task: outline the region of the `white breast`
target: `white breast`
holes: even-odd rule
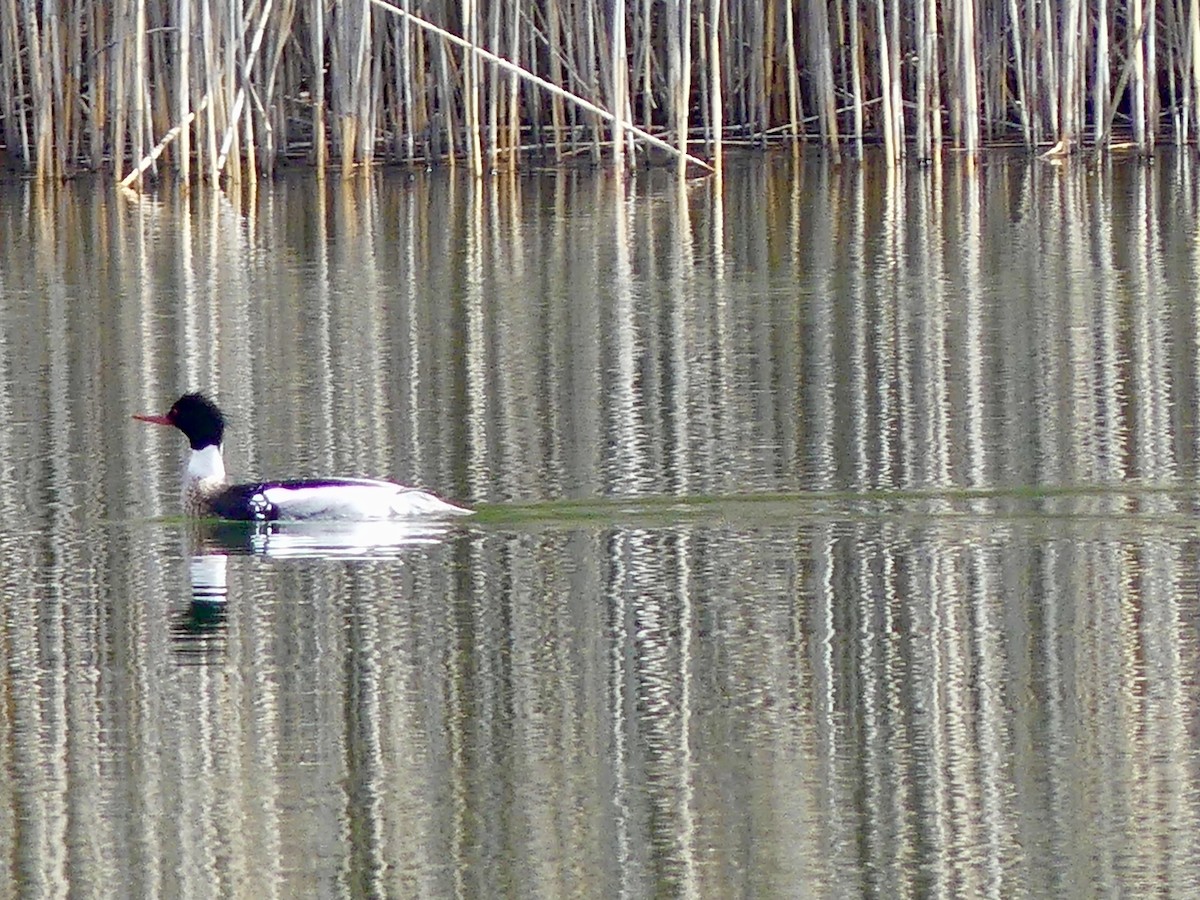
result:
[[[193,516],[202,516],[208,513],[205,498],[220,490],[226,484],[226,476],[221,448],[212,445],[192,451],[184,474],[182,488],[182,503],[185,514]]]

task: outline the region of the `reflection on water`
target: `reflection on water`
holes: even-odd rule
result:
[[[347,560],[401,559],[404,553],[438,544],[452,533],[451,524],[441,521],[404,520],[359,522],[313,520],[289,522],[203,522],[190,524],[187,530],[187,551],[190,555],[189,575],[190,591],[185,605],[177,611],[173,635],[176,651],[184,662],[211,662],[223,645],[229,598],[228,569],[230,555],[255,555],[272,559]]]
[[[0,203],[0,792],[0,894],[489,895],[743,895],[1188,893],[1199,880],[1197,842],[1197,341],[1194,171],[1186,160],[1085,171],[996,157],[979,168],[894,172],[780,158],[731,166],[723,184],[570,172],[472,184],[440,174],[328,183],[288,178],[249,198],[159,196],[135,204],[96,186],[6,186]],[[181,444],[127,419],[194,387],[214,392],[231,414],[227,462],[241,475],[360,475],[397,478],[488,509],[471,523],[369,532],[245,528],[196,534],[174,522]]]

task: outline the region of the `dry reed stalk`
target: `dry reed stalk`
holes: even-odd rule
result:
[[[1040,39],[1043,51],[1043,61],[1042,76],[1048,91],[1044,94],[1048,109],[1047,121],[1044,130],[1057,135],[1062,134],[1062,123],[1058,104],[1059,92],[1053,88],[1059,83],[1058,61],[1053,48],[1061,45],[1058,22],[1051,0],[1043,0],[1035,9],[1041,9],[1041,27],[1045,33]],[[1034,84],[1032,96],[1042,96],[1042,86]]]
[[[436,60],[440,98],[440,114],[445,140],[445,145],[442,150],[448,163],[453,166],[456,160],[455,123],[455,111],[452,100],[453,94],[451,84],[450,61],[447,49],[447,38],[443,35],[438,35],[441,39],[436,42]],[[416,15],[408,14],[412,20],[416,22]]]
[[[489,64],[487,78],[487,114],[486,118],[488,169],[495,170],[498,164],[499,144],[500,86],[499,72],[493,64]],[[488,46],[498,48],[503,46],[500,37],[500,19],[502,4],[493,0],[488,15]]]
[[[640,52],[634,52],[634,58],[639,60],[637,78],[640,87],[643,130],[650,131],[653,127],[653,112],[656,107],[653,88],[651,63],[652,6],[651,0],[641,0],[640,26],[637,37],[637,42]]]
[[[897,164],[903,157],[905,152],[904,104],[902,94],[903,78],[901,68],[901,32],[899,10],[899,4],[892,2],[887,26],[889,50],[886,63],[888,68],[893,116],[891,123],[892,141],[896,155],[890,158]]]
[[[64,53],[69,63],[67,75],[68,83],[63,89],[63,99],[69,109],[68,120],[64,126],[69,145],[64,152],[66,159],[73,165],[84,156],[83,140],[84,96],[82,87],[85,83],[84,70],[85,49],[84,8],[81,4],[74,4],[71,9]]]
[[[482,153],[480,138],[480,93],[478,57],[474,53],[468,52],[465,57],[463,67],[464,124],[466,131],[466,140],[468,167],[471,174],[478,177],[483,174]],[[464,38],[472,49],[479,46],[478,4],[473,0],[462,0]]]
[[[113,170],[119,169],[120,161],[126,159],[125,150],[127,98],[126,48],[128,44],[128,24],[132,18],[128,13],[124,2],[120,0],[114,4],[113,28],[112,33],[113,41],[109,48],[111,77],[109,81],[112,114],[109,120],[109,132],[107,143],[110,148]]]
[[[854,139],[854,155],[862,161],[863,155],[863,115],[866,105],[863,99],[863,44],[862,25],[859,21],[858,5],[856,1],[850,5],[850,45],[845,51],[850,55],[850,98],[853,109],[853,118],[852,135]]]
[[[48,61],[46,74],[49,79],[49,87],[52,103],[56,103],[58,107],[52,116],[52,144],[53,168],[56,175],[60,177],[66,172],[67,139],[65,130],[69,120],[70,112],[68,107],[69,101],[63,90],[65,81],[60,33],[63,16],[57,0],[45,0],[43,5],[45,52],[45,57]]]
[[[1185,60],[1189,52],[1187,42],[1186,14],[1184,10],[1184,0],[1169,0],[1166,9],[1167,19],[1167,35],[1179,35],[1183,39],[1168,49],[1170,61],[1166,68],[1169,84],[1168,102],[1166,110],[1170,115],[1176,146],[1183,146],[1188,142],[1189,126],[1187,120],[1190,114],[1191,102],[1187,64]]]
[[[506,142],[508,149],[507,168],[511,173],[516,170],[520,146],[520,82],[516,75],[510,72],[508,79],[508,134]],[[509,0],[508,13],[508,33],[509,55],[515,65],[520,65],[521,31],[520,26],[521,18],[519,0]]]
[[[933,150],[930,125],[931,107],[930,87],[931,67],[930,63],[931,45],[934,39],[926,20],[927,6],[926,0],[917,0],[914,6],[914,30],[917,47],[916,56],[917,69],[916,73],[915,96],[916,117],[915,122],[915,146],[917,159],[924,162],[932,158]]]
[[[1029,94],[1026,85],[1027,74],[1024,58],[1024,44],[1022,38],[1021,21],[1017,6],[1017,0],[1008,0],[1008,32],[1011,36],[1014,59],[1012,74],[1014,82],[1017,101],[1017,113],[1024,144],[1028,147],[1034,146],[1032,134]],[[923,1],[920,5],[925,6]]]
[[[328,148],[326,134],[325,112],[326,108],[324,71],[325,67],[325,33],[324,0],[311,0],[313,37],[312,44],[314,54],[312,82],[310,86],[310,94],[313,100],[314,119],[312,139],[312,145],[318,178],[324,178],[328,163]]]
[[[210,0],[202,0],[201,18],[202,22],[202,44],[205,79],[205,96],[212,98],[205,110],[204,129],[205,142],[202,146],[207,159],[206,164],[199,166],[214,184],[219,180],[219,172],[217,165],[217,148],[215,102],[217,97],[219,71],[216,61],[216,46],[213,19]]]
[[[1083,10],[1081,0],[1067,0],[1064,4],[1064,26],[1061,33],[1062,45],[1063,76],[1060,82],[1061,96],[1060,106],[1061,112],[1060,139],[1068,144],[1082,134],[1083,112],[1082,105],[1083,93],[1080,88],[1083,60],[1079,45],[1079,29],[1082,24]]]
[[[1111,138],[1113,121],[1118,107],[1118,103],[1126,88],[1132,71],[1138,62],[1136,54],[1131,53],[1126,59],[1118,81],[1110,97],[1106,99],[1103,114],[1103,125],[1095,152],[1099,153]],[[1141,23],[1141,28],[1131,37],[1130,46],[1137,46],[1140,41],[1146,27],[1146,22],[1144,18]],[[1140,148],[1135,139],[1134,146]]]
[[[622,170],[633,161],[633,155],[626,156],[626,134],[624,123],[630,116],[626,26],[626,8],[624,0],[614,0],[613,23],[613,35],[610,67],[611,79],[610,104],[616,115],[612,130],[613,152],[613,162],[615,167]]]
[[[974,0],[962,0],[957,9],[957,47],[960,76],[960,124],[961,130],[960,143],[970,160],[978,153],[980,144],[979,101],[976,37],[975,29],[976,17]]]
[[[134,44],[132,54],[133,77],[130,87],[133,97],[132,147],[133,158],[140,160],[144,154],[144,144],[145,136],[148,132],[147,113],[145,102],[146,68],[146,17],[145,0],[134,0],[135,13],[134,24]],[[114,172],[120,172],[120,161],[114,159]]]
[[[813,43],[813,51],[818,93],[817,109],[825,145],[836,154],[839,143],[837,117],[836,94],[832,62],[832,52],[826,8],[822,0],[810,0],[809,5],[810,37]]]
[[[237,70],[237,47],[241,44],[242,0],[228,0],[224,13],[217,21],[221,30],[220,44],[224,51],[220,70],[222,89],[216,99],[218,105],[218,118],[221,124],[222,139],[215,167],[215,178],[219,179],[224,169],[220,161],[227,153],[240,153],[238,129],[229,127],[238,118],[231,114],[235,106],[236,80],[233,75]],[[232,184],[240,184],[241,169],[235,167],[227,171]],[[228,149],[224,147],[227,137],[229,141]]]
[[[22,84],[24,73],[19,61],[21,53],[20,49],[15,2],[11,0],[0,0],[0,112],[7,112],[11,110],[24,111],[24,92]],[[8,148],[24,145],[23,124],[19,132],[14,124],[18,119],[14,116],[6,116],[0,122],[0,137]],[[28,158],[28,153],[23,153],[24,158]]]
[[[795,49],[795,29],[793,3],[789,0],[785,0],[785,25],[786,69],[788,109],[788,126],[791,137],[796,141],[799,137],[802,119],[802,110],[799,85],[799,69]]]
[[[761,135],[765,133],[769,120],[766,108],[766,90],[764,81],[766,69],[765,45],[766,33],[764,9],[761,3],[748,3],[747,8],[748,17],[747,24],[748,61],[747,66],[748,79],[745,83],[746,97],[747,123],[752,134]]]
[[[191,21],[191,0],[178,0],[177,17],[178,25],[177,40],[179,64],[176,73],[178,81],[177,86],[176,108],[179,122],[179,171],[181,180],[185,186],[190,182],[191,131],[189,126],[195,115],[189,112],[191,100],[190,75]],[[205,95],[205,107],[209,100]]]
[[[597,76],[596,65],[596,58],[598,50],[596,31],[596,0],[582,0],[584,8],[583,24],[583,41],[575,43],[580,55],[575,62],[576,67],[581,73],[587,93],[598,97],[600,80]],[[599,163],[601,156],[602,136],[599,119],[592,115],[590,133],[591,133],[590,152],[593,163]]]
[[[413,38],[410,19],[402,16],[397,35],[398,49],[396,54],[399,61],[397,72],[398,89],[401,99],[400,103],[404,126],[403,135],[404,160],[411,162],[414,157],[415,112],[413,98],[412,73]],[[409,9],[410,0],[403,0],[405,12]]]
[[[681,169],[685,165],[687,147],[690,70],[685,67],[684,59],[687,53],[686,36],[690,33],[687,0],[669,0],[666,22],[668,54],[668,84],[669,108],[672,131],[679,149],[678,164]]]
[[[105,153],[104,125],[109,121],[108,108],[108,69],[94,48],[104,45],[107,39],[108,20],[95,5],[88,5],[88,32],[91,38],[91,51],[87,61],[88,75],[88,155],[91,166],[97,169],[101,166]]]
[[[32,126],[34,143],[33,152],[36,173],[39,178],[49,175],[51,124],[52,113],[43,64],[39,22],[32,0],[23,0],[24,26],[28,47],[29,84],[33,111]]]
[[[879,36],[878,53],[879,70],[881,74],[881,87],[884,146],[886,157],[891,164],[899,159],[901,149],[896,140],[896,129],[895,120],[903,111],[894,107],[892,85],[893,72],[891,66],[885,4],[884,0],[876,0],[877,23]]]
[[[1193,115],[1200,115],[1200,0],[1190,0],[1188,16],[1188,29],[1189,39],[1187,43],[1191,78],[1191,93],[1193,100]]]
[[[722,172],[723,158],[723,94],[721,78],[721,62],[722,50],[720,38],[721,10],[721,0],[710,0],[709,19],[709,117],[711,133],[711,140],[709,152],[715,174],[720,177]]]
[[[563,79],[562,64],[563,53],[560,41],[561,37],[558,3],[549,3],[547,12],[549,73],[552,83],[561,84]],[[563,159],[563,149],[562,142],[565,120],[562,96],[551,96],[551,123],[555,160]]]
[[[1155,140],[1155,126],[1159,112],[1159,91],[1154,88],[1160,80],[1157,63],[1157,35],[1159,18],[1154,0],[1151,0],[1146,9],[1146,27],[1140,52],[1143,57],[1142,84],[1142,92],[1144,103],[1144,120],[1146,124],[1143,142],[1139,148],[1142,155],[1148,155],[1153,152]]]
[[[276,130],[283,132],[283,141],[286,146],[287,117],[282,114],[275,100],[275,92],[285,48],[292,35],[292,29],[296,18],[297,6],[296,0],[283,0],[278,7],[279,14],[272,30],[273,42],[265,67],[267,72],[265,91],[261,104],[263,108],[260,115],[263,128],[260,159],[260,170],[267,174],[273,171],[277,150]],[[277,117],[273,126],[271,117]]]

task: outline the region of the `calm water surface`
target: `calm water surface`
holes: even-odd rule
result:
[[[9,896],[1051,896],[1189,894],[1200,881],[1198,486],[1200,387],[1198,173],[1190,159],[1088,170],[1010,159],[900,173],[780,157],[733,164],[722,187],[649,173],[622,185],[606,174],[544,173],[474,185],[447,174],[387,175],[319,187],[304,173],[243,196],[120,196],[107,183],[0,187],[0,715],[0,895]],[[363,474],[413,482],[482,508],[465,526],[259,532],[186,526],[178,517],[183,438],[130,420],[191,388],[213,392],[231,415],[226,462],[239,475]]]

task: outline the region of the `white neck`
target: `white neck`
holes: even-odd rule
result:
[[[217,446],[210,445],[199,450],[192,450],[185,475],[185,483],[199,482],[224,481],[226,476],[221,448]]]
[[[220,446],[209,446],[192,452],[183,478],[181,495],[184,514],[191,516],[202,516],[210,514],[207,504],[207,498],[220,490],[225,483],[225,470]]]

